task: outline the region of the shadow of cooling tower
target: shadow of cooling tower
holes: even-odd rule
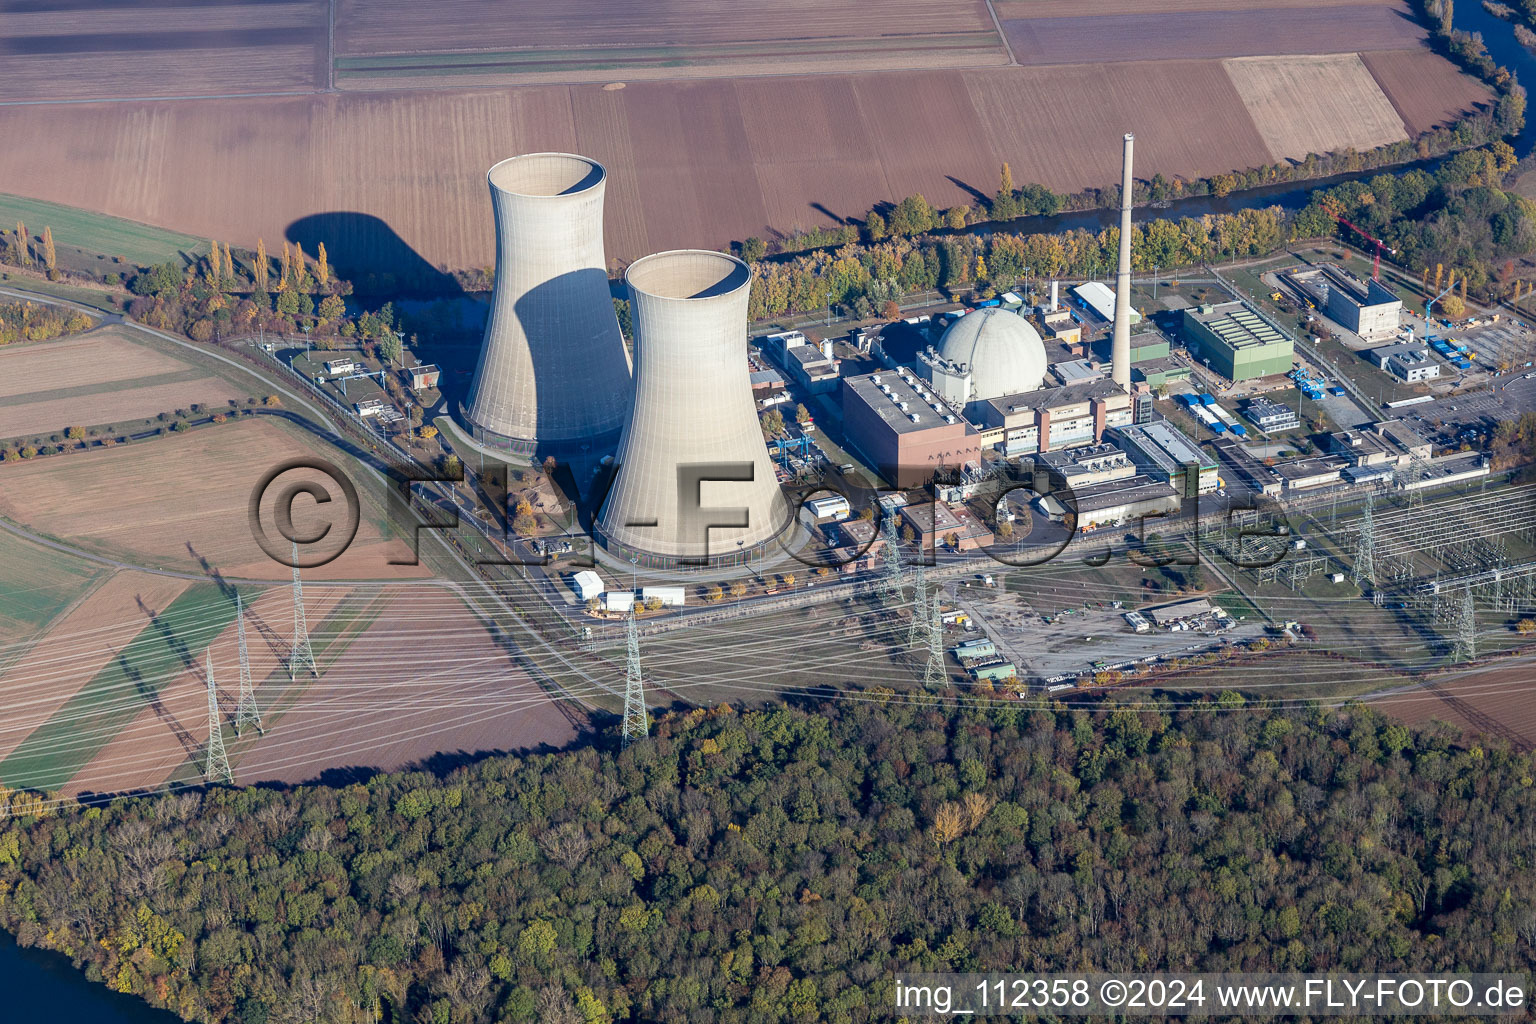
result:
[[[321,243],[326,246],[328,262],[337,275],[351,282],[357,294],[397,297],[401,295],[449,296],[462,294],[462,289],[453,277],[432,265],[398,235],[387,222],[373,215],[349,211],[333,211],[305,216],[289,224],[285,232],[286,241],[301,244],[307,257],[313,260]]]

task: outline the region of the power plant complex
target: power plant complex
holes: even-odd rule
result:
[[[492,307],[471,389],[459,412],[476,442],[488,450],[579,463],[587,470],[612,461],[607,494],[587,495],[594,539],[614,559],[660,569],[752,562],[784,543],[792,517],[758,419],[760,401],[753,389],[764,372],[752,362],[746,330],[753,269],[739,259],[716,251],[678,250],[647,256],[630,265],[625,275],[634,335],[634,360],[625,348],[610,292],[602,238],[606,170],[594,160],[572,154],[538,153],[503,160],[488,171],[497,238],[497,273]],[[1130,426],[1151,403],[1147,384],[1132,388],[1130,265],[1133,135],[1123,136],[1119,264],[1113,301],[1101,285],[1092,308],[1113,319],[1108,378],[1079,354],[1063,354],[1063,317],[1053,283],[1050,307],[1039,307],[1040,330],[1027,318],[1017,295],[952,312],[921,330],[927,347],[904,356],[878,353],[893,372],[842,377],[838,391],[845,445],[896,487],[924,486],[937,473],[980,467],[988,450],[1010,457],[1032,457],[1102,440],[1106,431]],[[805,352],[822,357],[836,387],[838,374],[830,340]],[[761,349],[790,365],[790,343]],[[804,392],[807,403],[829,391],[811,381]],[[1049,353],[1041,329],[1053,337]]]

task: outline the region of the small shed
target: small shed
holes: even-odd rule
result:
[[[583,570],[574,574],[571,578],[572,588],[580,600],[587,601],[601,596],[605,588],[605,584],[599,575],[593,570]]]

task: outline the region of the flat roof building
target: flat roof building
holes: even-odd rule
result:
[[[790,374],[811,394],[825,394],[837,390],[840,373],[840,360],[831,355],[832,342],[825,342],[820,346],[806,344],[790,348],[787,354],[786,367]]]
[[[1054,388],[1047,388],[975,404],[967,413],[998,436],[993,445],[1009,456],[1032,454],[1099,442],[1107,428],[1129,425],[1135,417],[1131,397],[1110,380],[1102,379]]]
[[[1329,453],[1346,458],[1351,467],[1394,466],[1408,460],[1406,452],[1381,434],[1368,430],[1350,430],[1328,434],[1326,444]]]
[[[1035,454],[1034,461],[1059,473],[1070,487],[1075,488],[1111,481],[1126,479],[1136,475],[1137,468],[1126,452],[1110,443],[1102,443],[1087,446]]]
[[[1271,496],[1279,494],[1283,488],[1283,484],[1270,467],[1248,452],[1242,444],[1230,437],[1220,437],[1210,443],[1219,456],[1247,486],[1258,493]]]
[[[1384,340],[1395,336],[1399,329],[1403,303],[1397,295],[1375,280],[1363,281],[1343,268],[1332,264],[1325,264],[1317,268],[1327,287],[1326,308],[1329,316],[1367,342]]]
[[[1371,350],[1369,356],[1379,369],[1409,383],[1438,378],[1441,365],[1431,357],[1426,346],[1418,344],[1398,344]]]
[[[846,444],[861,455],[869,465],[897,487],[913,487],[926,485],[941,468],[958,468],[970,461],[980,461],[980,437],[973,425],[957,415],[918,379],[901,373],[885,372],[842,379],[841,396]]]
[[[1289,406],[1263,397],[1256,397],[1248,400],[1243,410],[1243,415],[1259,428],[1267,433],[1293,429],[1301,426],[1297,412]]]
[[[1076,530],[1085,531],[1104,526],[1122,525],[1141,518],[1176,514],[1180,508],[1180,498],[1172,486],[1143,475],[1074,489],[1076,512]],[[1035,501],[1036,507],[1048,517],[1060,521],[1072,508],[1054,495],[1045,495]]]
[[[594,570],[581,570],[570,577],[573,591],[580,600],[584,602],[598,597],[605,591],[605,583]]]
[[[1301,490],[1340,482],[1342,470],[1349,465],[1348,459],[1338,456],[1323,456],[1277,463],[1272,469],[1282,481],[1287,491]]]
[[[431,364],[413,366],[408,370],[411,380],[411,389],[419,391],[438,387],[440,378],[440,370],[438,366]]]
[[[911,528],[919,545],[926,551],[941,546],[952,546],[960,552],[990,545],[993,539],[992,531],[964,506],[953,506],[937,500],[902,506],[899,514],[904,526]]]
[[[1174,486],[1180,494],[1187,496],[1210,493],[1220,486],[1217,463],[1184,434],[1166,420],[1157,420],[1143,424],[1116,428],[1111,435],[1133,460],[1139,471]],[[1193,476],[1188,472],[1193,466]]]
[[[1207,305],[1181,310],[1185,341],[1216,372],[1236,382],[1287,372],[1291,369],[1294,357],[1294,344],[1291,338],[1266,317],[1244,302],[1235,301],[1214,305]]]
[[[1432,454],[1432,444],[1405,421],[1401,419],[1388,419],[1372,424],[1369,428],[1406,452],[1410,460],[1429,460]]]
[[[1155,390],[1176,382],[1188,380],[1192,373],[1191,369],[1169,355],[1168,357],[1148,360],[1133,365],[1132,373],[1133,381],[1143,382],[1150,388]]]

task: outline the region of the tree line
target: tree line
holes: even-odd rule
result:
[[[31,341],[44,341],[87,330],[95,324],[95,320],[83,312],[68,308],[19,301],[0,303],[0,345]]]
[[[385,773],[351,785],[188,792],[52,808],[28,794],[0,794],[0,921],[24,944],[64,952],[93,980],[193,1019],[265,1024],[391,1020],[451,1024],[685,1021],[690,1024],[861,1023],[890,1017],[892,976],[901,971],[1525,971],[1536,952],[1536,874],[1527,869],[1536,831],[1536,766],[1529,755],[1464,743],[1448,728],[1409,729],[1366,707],[1265,709],[1231,693],[1187,704],[1140,693],[1136,705],[1075,707],[990,698],[984,685],[959,702],[873,690],[860,699],[743,712],[724,707],[662,717],[650,738],[622,751],[587,748],[527,757],[494,756],[446,773]]]

